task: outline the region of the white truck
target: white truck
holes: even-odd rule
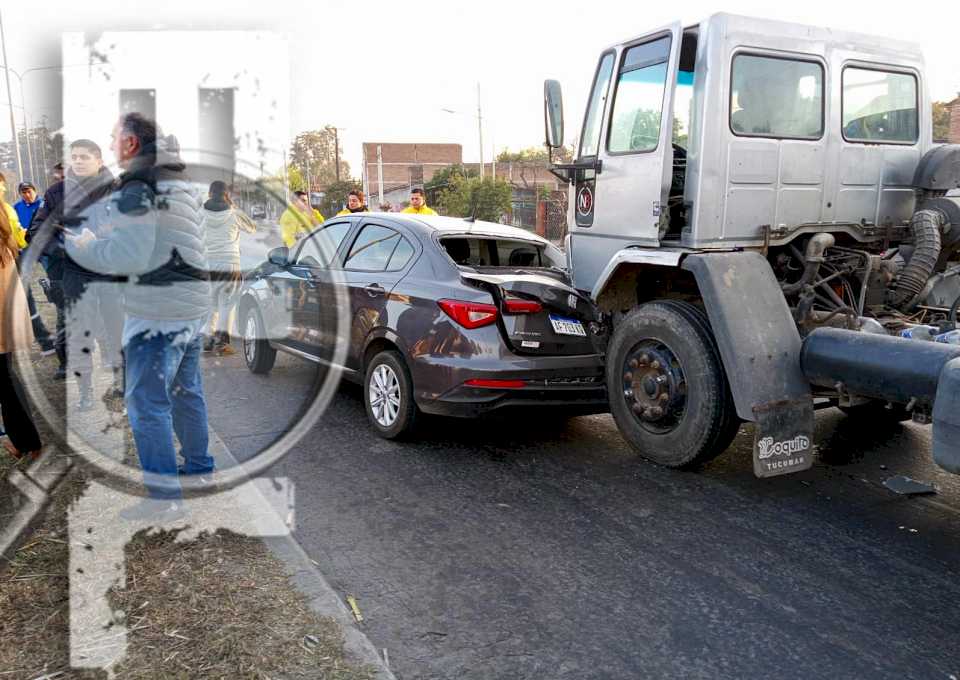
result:
[[[607,48],[600,55],[573,163],[553,164],[553,172],[571,185],[566,252],[575,287],[590,293],[611,324],[605,367],[611,410],[622,435],[644,456],[668,467],[696,466],[728,448],[742,421],[755,422],[754,471],[760,477],[807,469],[812,463],[814,408],[838,406],[854,418],[934,422],[934,458],[941,467],[960,473],[960,348],[956,323],[960,287],[960,199],[951,195],[960,185],[960,146],[933,145],[931,105],[920,47],[895,40],[718,13],[693,26],[674,24]],[[564,139],[560,83],[546,80],[544,94],[547,146],[559,149]]]

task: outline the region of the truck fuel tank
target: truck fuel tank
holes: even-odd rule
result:
[[[811,384],[831,388],[836,388],[855,395],[902,404],[914,403],[914,408],[933,409],[934,458],[938,465],[952,472],[960,473],[960,359],[960,345],[937,342],[921,342],[905,338],[831,328],[820,328],[810,333],[804,340],[800,355],[801,370]]]

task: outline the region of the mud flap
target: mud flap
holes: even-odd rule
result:
[[[701,253],[688,255],[681,266],[695,276],[728,379],[738,414],[742,419],[757,422],[754,450],[754,471],[758,477],[769,477],[808,469],[813,463],[813,402],[809,383],[800,369],[801,339],[778,282],[767,260],[757,252]]]
[[[770,477],[802,471],[812,467],[814,450],[812,438],[814,412],[812,400],[804,399],[790,402],[777,402],[765,405],[759,405],[754,408],[756,425],[753,450],[753,464],[755,475],[760,478]]]

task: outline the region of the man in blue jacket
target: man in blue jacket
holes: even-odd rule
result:
[[[14,206],[20,225],[25,230],[29,229],[34,216],[43,203],[39,197],[35,186],[29,182],[21,182],[18,188],[18,192],[21,198]],[[55,342],[39,315],[32,292],[32,287],[27,287],[27,302],[34,334],[41,347],[44,357],[55,353]]]
[[[18,188],[18,192],[22,199],[14,205],[21,225],[25,230],[29,228],[36,212],[41,206],[44,201],[39,197],[35,186],[29,182],[22,182]]]

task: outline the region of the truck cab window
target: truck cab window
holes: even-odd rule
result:
[[[669,36],[629,48],[624,54],[614,97],[610,131],[607,148],[612,153],[646,152],[655,150],[658,146],[671,40]]]
[[[823,67],[817,62],[740,54],[734,57],[731,82],[730,128],[736,135],[802,139],[819,139],[823,132]]]
[[[847,141],[878,143],[914,143],[918,138],[917,79],[911,74],[848,67],[843,70],[842,119],[843,135]]]
[[[599,147],[603,116],[615,55],[611,52],[604,55],[599,66],[591,94],[587,113],[582,134],[579,157],[595,157]]]

